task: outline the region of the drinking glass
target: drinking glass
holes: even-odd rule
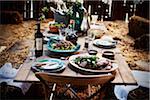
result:
[[[98,15],[91,15],[92,19],[92,21],[91,22],[95,24],[96,24],[98,17]]]
[[[85,42],[84,46],[87,50],[89,47],[89,37],[85,37]]]
[[[60,39],[64,39],[65,37],[63,35],[64,30],[61,26],[58,30],[59,30],[59,37]]]
[[[87,33],[90,40],[93,41],[95,38],[95,36],[93,32],[89,30]]]
[[[36,59],[35,54],[35,48],[31,48],[30,50],[29,48],[29,55],[31,60],[35,60]]]
[[[59,36],[62,37],[62,28],[57,29],[59,30]]]

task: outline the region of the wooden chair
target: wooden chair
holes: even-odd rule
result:
[[[88,86],[89,91],[90,92],[90,85],[97,85],[104,86],[104,84],[108,83],[112,80],[114,79],[114,75],[110,73],[109,74],[95,75],[80,75],[72,76],[57,74],[53,73],[37,72],[35,74],[36,76],[40,81],[43,85],[44,86],[45,94],[45,100],[48,100],[49,95],[48,97],[48,92],[51,92],[50,98],[49,100],[52,100],[55,90],[56,86],[56,82],[58,84],[64,85],[68,88],[64,91],[70,90],[74,96],[78,99],[80,99],[77,95],[75,91],[70,87],[73,86]],[[89,93],[89,98],[92,97],[90,93]],[[49,85],[50,84],[52,85]],[[50,90],[51,88],[51,91]]]

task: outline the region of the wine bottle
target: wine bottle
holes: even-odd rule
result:
[[[37,32],[35,34],[35,57],[39,57],[43,55],[43,35],[40,31],[40,22],[38,22],[37,25]]]

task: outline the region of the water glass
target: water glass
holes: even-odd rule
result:
[[[31,48],[29,51],[29,55],[31,60],[32,60],[36,59],[35,54],[35,48]]]
[[[90,40],[93,41],[95,38],[95,34],[91,31],[89,30],[87,33]]]
[[[96,23],[98,19],[98,15],[91,15],[92,19],[92,21],[91,22],[95,24],[96,24]]]
[[[85,37],[85,42],[84,46],[87,50],[89,46],[89,37]]]

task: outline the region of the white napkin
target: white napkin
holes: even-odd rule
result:
[[[5,63],[0,69],[0,77],[7,78],[7,79],[14,78],[15,77],[17,73],[17,69],[13,68],[12,69],[12,64],[10,63]]]

